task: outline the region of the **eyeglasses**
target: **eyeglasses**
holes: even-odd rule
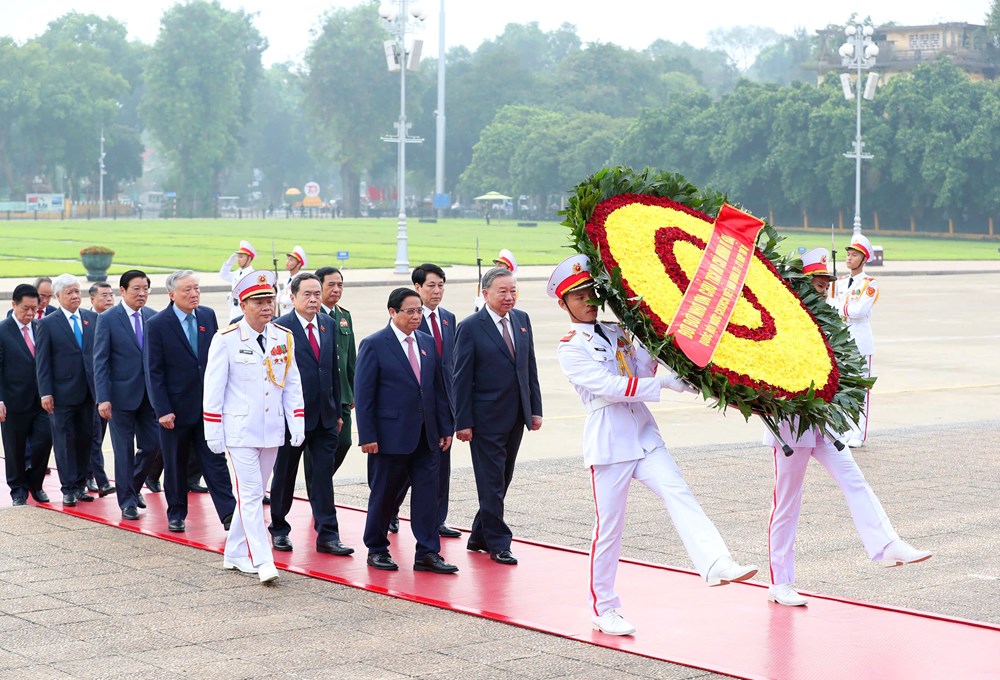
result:
[[[419,315],[423,313],[423,306],[420,307],[407,309],[400,309],[399,313],[410,315],[410,316]]]

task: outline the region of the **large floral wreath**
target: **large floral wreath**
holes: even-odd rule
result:
[[[781,238],[766,222],[758,237],[744,287],[710,363],[701,369],[684,355],[667,331],[711,238],[714,220],[725,200],[718,192],[698,190],[679,174],[606,167],[577,186],[565,212],[564,224],[572,230],[573,248],[589,257],[599,303],[607,304],[645,347],[721,409],[736,407],[746,419],[757,413],[773,428],[780,422],[797,422],[799,433],[814,426],[832,433],[842,432],[856,419],[872,379],[866,378],[863,361],[838,314],[814,289],[797,256],[779,256],[776,247]]]

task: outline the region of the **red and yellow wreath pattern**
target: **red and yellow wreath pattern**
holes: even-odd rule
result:
[[[743,291],[707,370],[726,376],[729,382],[789,398],[803,395],[815,388],[815,396],[829,402],[837,392],[839,376],[834,353],[813,316],[765,256],[756,248]],[[662,339],[702,258],[713,229],[711,217],[671,200],[644,194],[621,194],[598,203],[585,231],[599,252],[606,271],[618,267],[629,298],[641,298],[639,304]]]

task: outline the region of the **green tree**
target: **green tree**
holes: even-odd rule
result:
[[[817,47],[817,40],[802,28],[798,28],[792,36],[782,36],[778,41],[764,47],[758,53],[752,65],[746,72],[747,77],[758,82],[767,82],[787,85],[797,81],[806,82],[814,81],[816,70],[808,68],[814,63],[813,53]]]

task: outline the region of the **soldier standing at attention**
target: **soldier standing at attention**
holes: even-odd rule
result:
[[[241,240],[237,251],[230,255],[220,269],[220,276],[223,280],[232,285],[233,290],[227,297],[228,320],[232,320],[241,314],[240,302],[235,292],[236,285],[248,274],[255,271],[251,263],[256,256],[256,250],[247,240]],[[238,265],[236,270],[232,269],[234,264]]]

